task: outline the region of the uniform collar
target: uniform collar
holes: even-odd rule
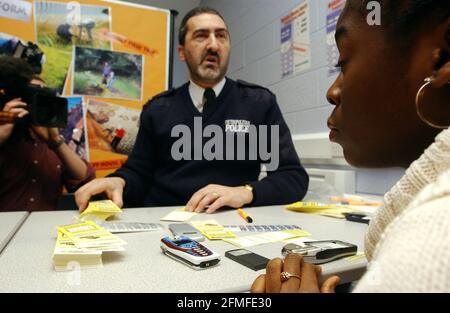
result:
[[[189,93],[193,103],[199,112],[202,112],[203,110],[204,101],[203,97],[205,89],[205,88],[201,87],[196,84],[191,80],[190,79],[189,89]],[[219,96],[222,91],[224,87],[226,82],[226,78],[224,77],[220,82],[213,87],[213,89],[216,95],[216,97],[220,97]]]

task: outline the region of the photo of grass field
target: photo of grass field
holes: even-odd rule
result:
[[[111,30],[110,8],[106,7],[84,5],[80,5],[80,13],[76,19],[70,18],[73,13],[73,8],[66,3],[62,3],[41,1],[35,1],[35,12],[37,40],[39,46],[45,54],[46,62],[44,66],[42,76],[48,86],[63,91],[65,81],[72,60],[73,46],[80,46],[104,49],[111,49],[111,44],[110,40],[101,35]]]
[[[83,95],[110,98],[134,100],[141,100],[142,88],[143,66],[143,57],[140,55],[88,48],[75,47],[73,79],[73,95]]]

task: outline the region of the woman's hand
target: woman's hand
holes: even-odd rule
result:
[[[258,277],[254,282],[251,288],[251,293],[334,293],[336,286],[340,283],[340,278],[336,276],[332,276],[320,285],[318,279],[321,272],[321,267],[304,262],[302,256],[298,254],[289,254],[284,261],[278,258],[271,260],[268,264],[266,270],[266,274]],[[286,272],[293,275],[289,278],[282,280],[281,276],[282,272]]]
[[[2,111],[0,111],[0,144],[8,140],[11,135],[14,128],[14,123],[17,118],[22,118],[29,113],[26,109],[26,103],[22,102],[20,98],[16,98],[6,103]]]
[[[31,129],[35,135],[39,137],[39,138],[47,143],[54,144],[52,143],[57,143],[60,139],[60,134],[58,128],[51,128],[36,126],[31,126]]]

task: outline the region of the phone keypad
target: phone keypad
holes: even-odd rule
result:
[[[190,250],[191,253],[189,253],[196,256],[205,257],[211,255],[212,253],[210,250],[205,247],[198,244],[195,244]]]

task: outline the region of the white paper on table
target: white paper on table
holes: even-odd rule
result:
[[[160,219],[162,221],[168,221],[179,222],[183,222],[188,220],[197,214],[198,213],[193,212],[183,211],[177,210],[172,212]]]
[[[282,241],[293,237],[297,237],[297,235],[290,234],[286,232],[281,231],[279,232],[272,232],[254,235],[236,238],[228,239],[224,239],[224,241],[228,242],[234,245],[242,248],[260,245],[273,242]]]

